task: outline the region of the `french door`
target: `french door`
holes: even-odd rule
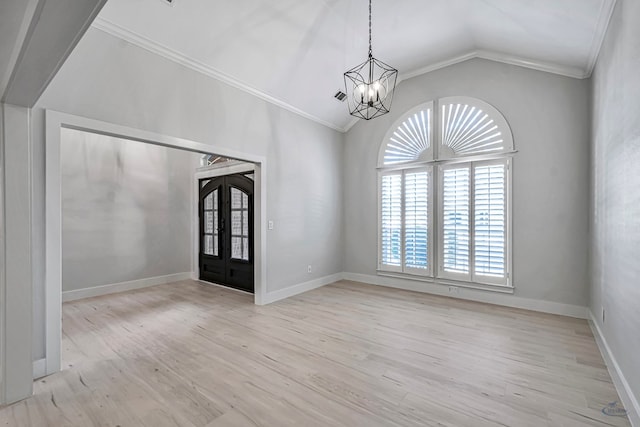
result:
[[[242,174],[237,174],[200,180],[199,207],[200,237],[199,266],[199,279],[254,293],[253,214],[253,205],[254,185],[253,180]]]

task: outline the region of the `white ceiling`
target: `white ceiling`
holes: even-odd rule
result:
[[[332,97],[343,85],[343,72],[365,60],[367,53],[367,0],[175,0],[171,7],[162,0],[109,0],[94,26],[203,72],[316,121],[340,130],[347,129],[352,121],[345,104]],[[373,52],[375,57],[397,68],[402,79],[473,57],[483,57],[580,78],[589,77],[595,62],[615,0],[373,0]]]

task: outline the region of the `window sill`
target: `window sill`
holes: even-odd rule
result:
[[[381,270],[377,270],[377,275],[381,276],[430,283],[445,286],[454,286],[464,288],[509,294],[513,294],[515,289],[513,286],[485,284],[481,283],[459,281],[448,279],[428,277],[415,275],[404,273],[393,272]]]

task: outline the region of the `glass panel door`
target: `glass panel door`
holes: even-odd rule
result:
[[[248,291],[253,292],[253,180],[243,175],[229,175],[200,181],[200,187],[200,279]]]

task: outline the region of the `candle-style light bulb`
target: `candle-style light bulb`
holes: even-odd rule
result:
[[[376,98],[376,102],[380,102],[380,83],[377,79],[374,84]]]
[[[364,103],[365,85],[363,84],[361,84],[357,86],[356,91],[360,92],[360,102],[361,104]]]

